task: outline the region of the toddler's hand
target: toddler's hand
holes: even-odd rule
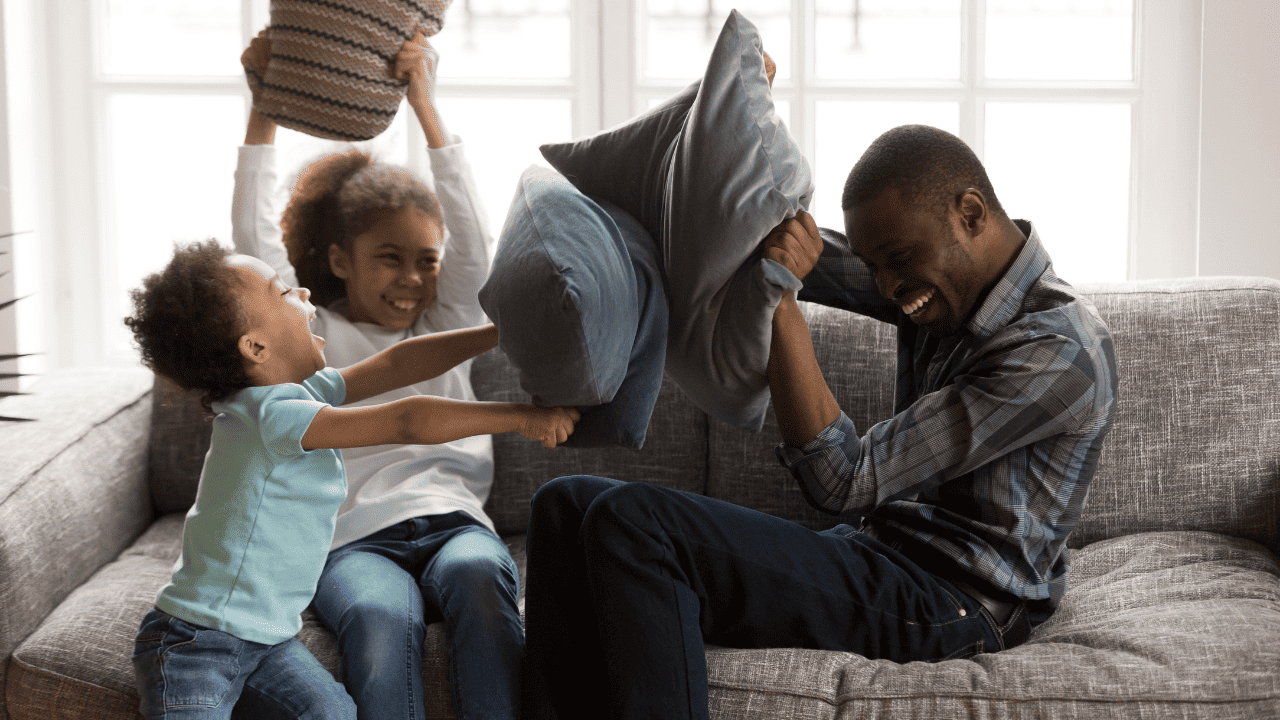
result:
[[[564,407],[544,407],[530,406],[517,431],[528,439],[539,441],[544,447],[552,448],[566,441],[573,432],[575,423],[580,419],[580,414],[576,409]]]

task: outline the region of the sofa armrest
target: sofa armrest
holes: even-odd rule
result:
[[[34,384],[28,395],[6,398],[0,405],[0,415],[30,418],[31,422],[0,422],[0,680],[9,655],[65,597],[136,538],[153,519],[147,479],[147,447],[150,431],[152,373],[137,367],[99,367],[55,371]],[[6,715],[0,703],[0,718]]]

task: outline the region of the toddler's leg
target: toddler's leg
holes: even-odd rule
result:
[[[137,633],[132,661],[141,698],[140,713],[148,720],[171,719],[220,719],[229,717],[255,661],[254,646],[226,633],[197,626],[153,608],[144,618]]]
[[[246,681],[242,697],[237,707],[236,717],[252,717],[262,720],[269,718],[288,718],[292,720],[354,720],[356,716],[355,704],[342,685],[337,682],[302,643],[292,638],[270,648]]]
[[[443,615],[449,646],[449,673],[454,709],[460,720],[517,718],[519,714],[521,667],[524,650],[524,633],[518,607],[519,585],[518,569],[505,544],[487,528],[473,526],[449,539],[426,566],[421,582],[426,599]]]
[[[423,707],[421,651],[425,632],[423,597],[415,578],[394,561],[374,553],[356,550],[337,552],[331,556],[322,575],[313,606],[321,620],[337,635],[342,674],[347,690],[354,699],[361,720],[419,718]]]

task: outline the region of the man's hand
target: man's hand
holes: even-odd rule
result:
[[[816,225],[811,215],[802,210],[793,217],[783,221],[770,232],[763,241],[764,257],[779,263],[788,270],[798,279],[803,280],[815,265],[822,252],[823,243]]]
[[[762,50],[763,57],[767,79],[769,86],[772,87],[776,73],[776,64],[767,52]]]
[[[529,406],[524,418],[519,423],[518,432],[525,437],[540,442],[544,447],[553,448],[566,441],[573,432],[575,423],[580,419],[580,413],[576,409],[563,407],[547,407]]]

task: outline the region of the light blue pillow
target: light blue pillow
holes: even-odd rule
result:
[[[621,126],[573,143],[543,145],[543,157],[587,195],[610,201],[635,216],[658,243],[670,309],[666,370],[685,392],[706,413],[744,429],[759,430],[768,405],[767,369],[772,313],[784,293],[798,290],[801,284],[779,264],[761,258],[759,244],[771,228],[808,206],[813,190],[810,167],[774,109],[757,29],[735,10],[724,25],[702,79],[666,103]]]
[[[653,239],[635,219],[608,202],[595,202],[552,170],[532,165],[523,173],[504,226],[489,277],[479,294],[480,304],[499,330],[499,344],[519,373],[521,387],[540,405],[577,406],[583,413],[567,445],[575,447],[614,445],[641,447],[662,380],[667,334],[667,306]]]

